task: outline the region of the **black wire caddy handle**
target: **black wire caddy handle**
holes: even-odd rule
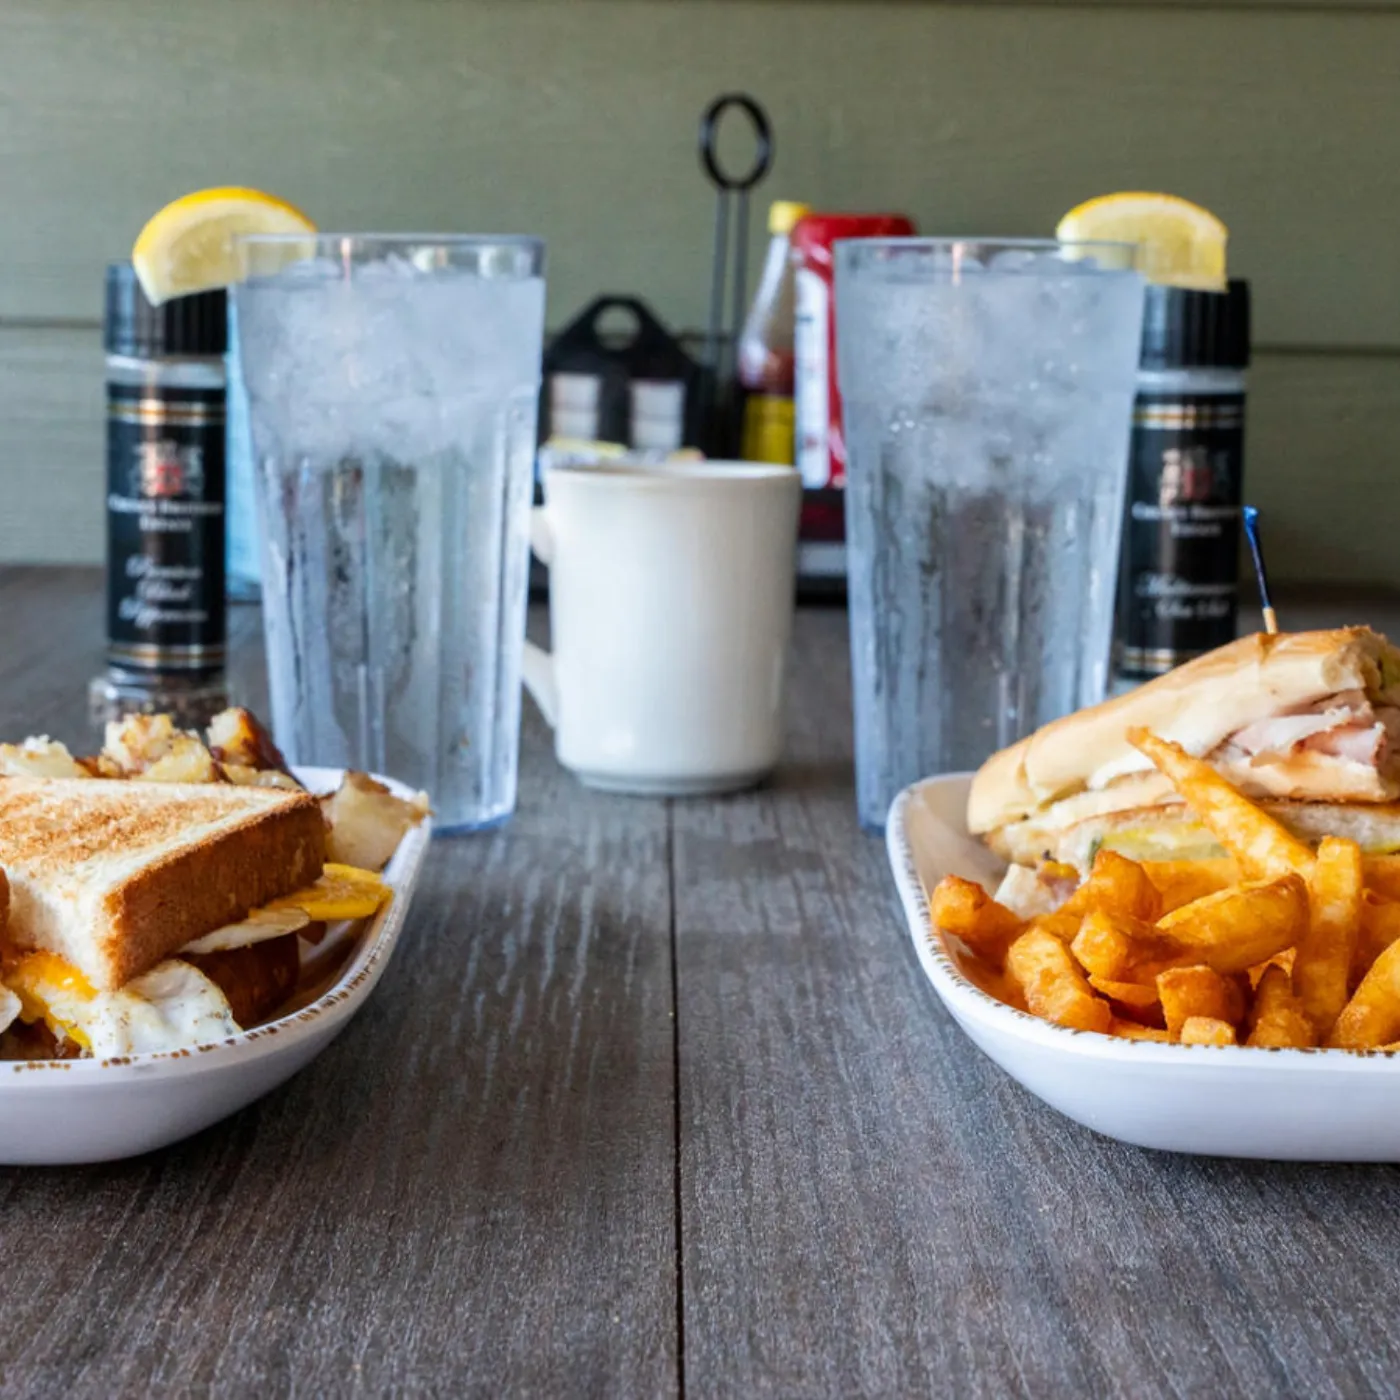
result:
[[[774,152],[773,131],[766,111],[750,94],[726,93],[714,99],[702,113],[699,130],[699,154],[704,170],[717,192],[709,318],[703,363],[711,376],[708,408],[715,417],[724,417],[726,436],[732,429],[728,423],[737,340],[746,310],[750,191],[764,179],[772,167]],[[745,173],[727,172],[720,160],[718,146],[721,121],[729,110],[739,110],[748,120],[756,146],[752,163]],[[723,323],[727,288],[730,294],[731,324],[727,332]],[[733,248],[733,274],[729,273],[731,240]]]

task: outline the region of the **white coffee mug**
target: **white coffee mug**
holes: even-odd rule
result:
[[[558,760],[589,786],[634,793],[683,795],[733,790],[754,784],[774,768],[781,752],[783,675],[793,613],[800,478],[793,468],[769,464],[700,461],[646,467],[621,464],[550,468],[544,475],[545,504],[532,513],[531,544],[549,569],[552,655],[526,644],[524,682],[553,729]]]

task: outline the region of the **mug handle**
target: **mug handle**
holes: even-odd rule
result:
[[[527,640],[524,644],[522,659],[522,681],[550,728],[557,728],[558,698],[552,655]],[[546,567],[553,561],[553,538],[548,525],[547,510],[543,507],[532,508],[530,520],[530,548]]]

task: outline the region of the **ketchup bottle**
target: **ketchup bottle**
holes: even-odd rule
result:
[[[741,454],[744,459],[794,465],[794,417],[795,363],[794,355],[795,271],[791,259],[790,233],[795,223],[809,212],[809,206],[791,201],[775,201],[770,207],[768,224],[771,237],[758,290],[740,335],[737,360],[738,379],[746,395],[742,425]]]

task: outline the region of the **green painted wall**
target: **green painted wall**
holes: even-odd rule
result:
[[[778,167],[761,197],[804,197],[826,206],[907,208],[925,232],[1043,234],[1070,203],[1111,188],[1167,187],[1211,205],[1232,226],[1233,267],[1255,280],[1259,357],[1251,398],[1250,491],[1270,513],[1275,570],[1285,577],[1400,581],[1390,553],[1392,468],[1400,449],[1400,5],[1036,5],[714,0],[353,0],[6,0],[0,7],[0,485],[26,487],[0,520],[0,558],[97,558],[101,549],[99,363],[94,343],[101,264],[124,251],[146,215],[169,197],[206,183],[256,183],[300,202],[323,226],[540,231],[551,243],[551,320],[557,325],[599,289],[638,291],[676,326],[700,324],[709,269],[712,198],[693,154],[697,113],[717,91],[745,87],[766,102],[778,131]]]

